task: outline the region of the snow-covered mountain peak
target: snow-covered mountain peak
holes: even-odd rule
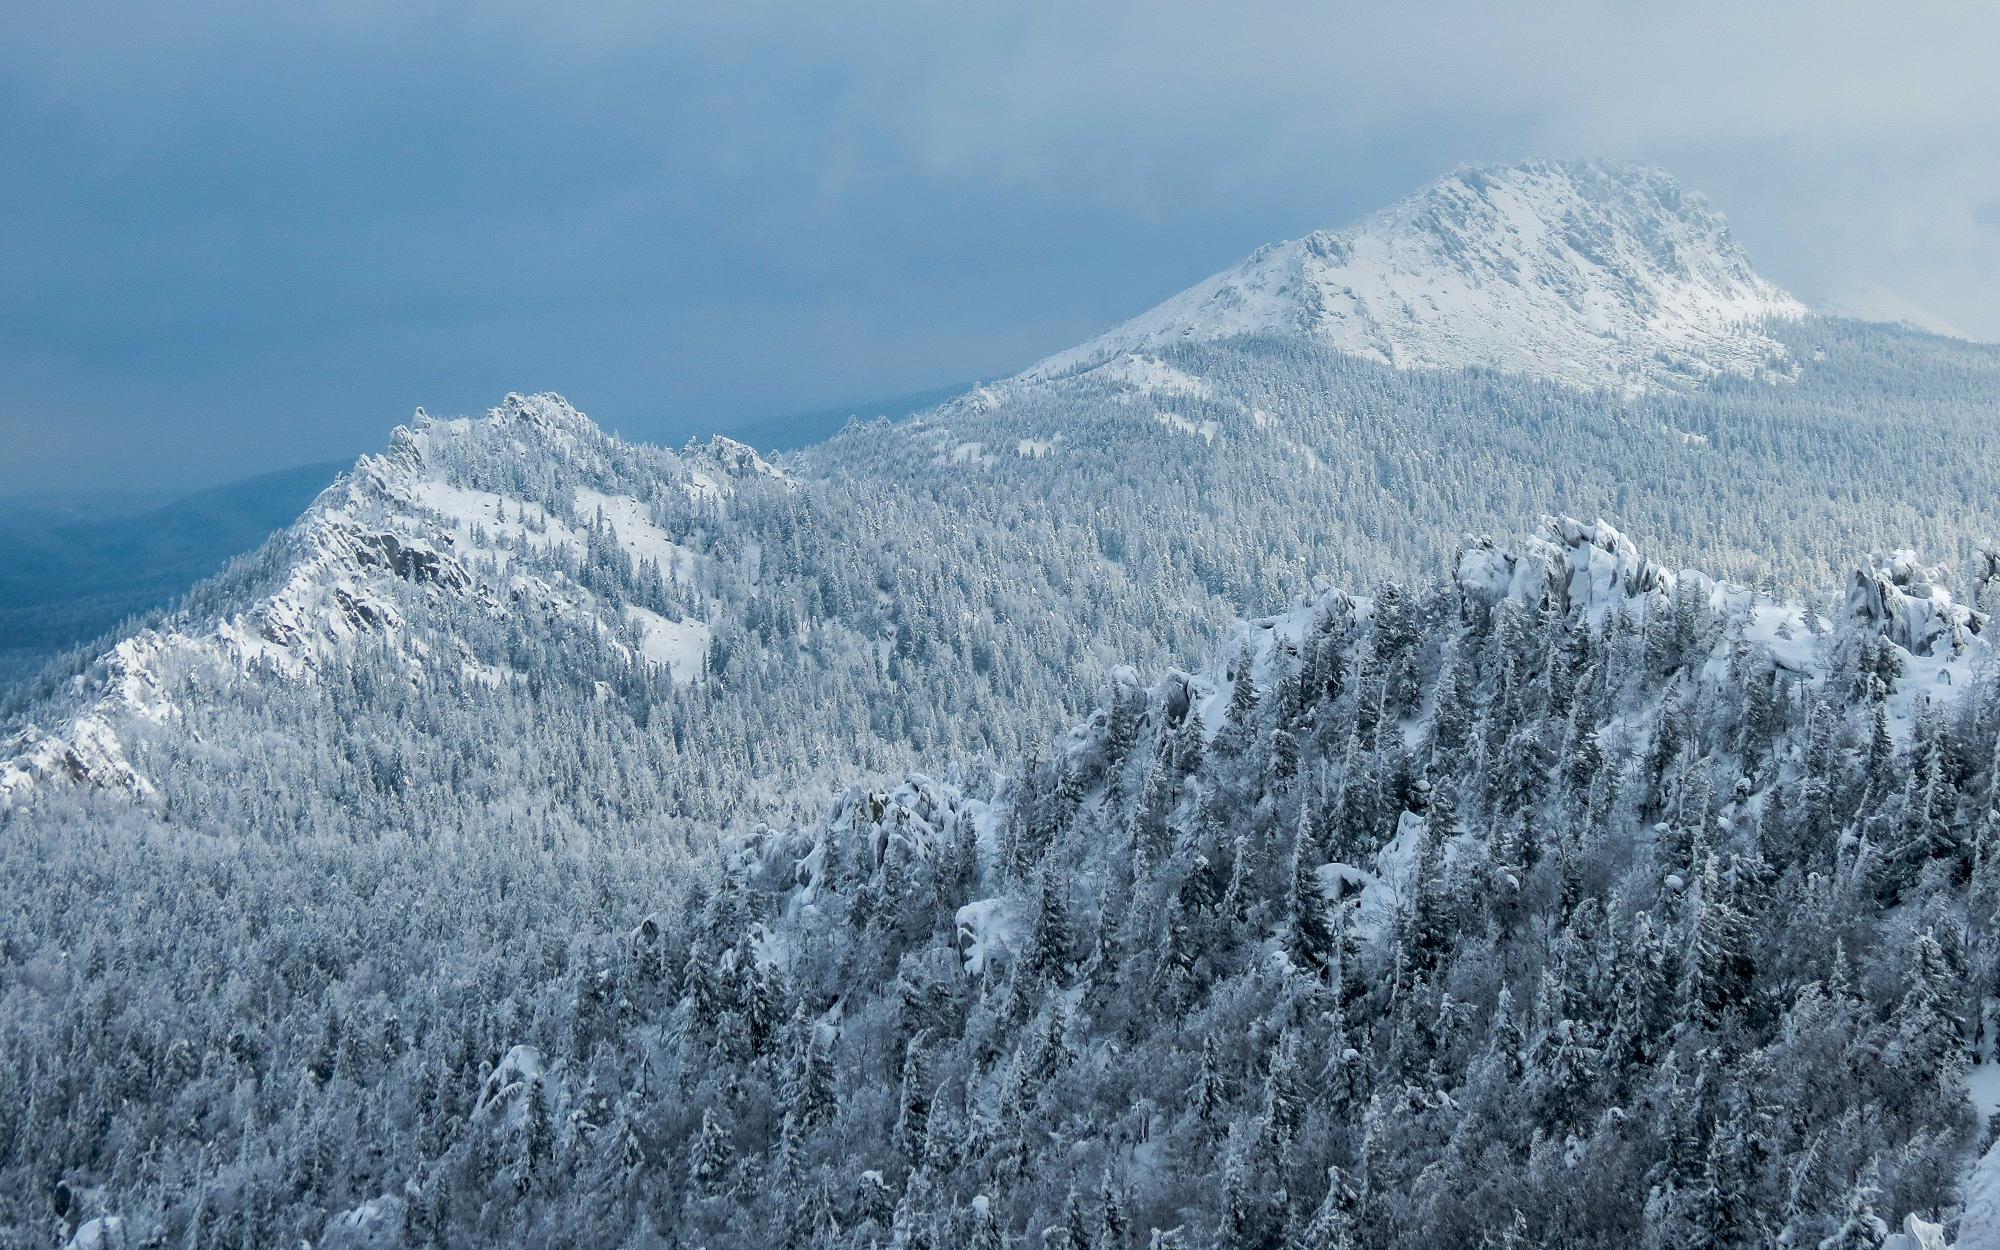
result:
[[[546,392],[529,395],[509,393],[500,404],[488,410],[483,418],[433,416],[419,406],[408,423],[391,431],[389,453],[393,457],[422,459],[438,447],[455,439],[503,436],[514,441],[520,451],[550,452],[560,457],[572,457],[581,449],[601,446],[611,438],[595,422],[558,393]]]
[[[769,462],[751,446],[722,435],[713,435],[704,444],[691,439],[685,450],[690,459],[701,458],[720,469],[729,479],[744,479],[763,477],[796,485],[790,474]]]
[[[1666,174],[1647,166],[1584,162],[1532,162],[1461,169],[1354,225],[1272,245],[1097,338],[1042,361],[1021,376],[1026,381],[1051,379],[1185,341],[1212,341],[1250,335],[1304,337],[1399,368],[1485,368],[1630,393],[1724,376],[1786,375],[1791,370],[1782,347],[1759,329],[1764,320],[1804,316],[1804,305],[1757,274],[1717,213]]]
[[[497,423],[510,423],[548,434],[596,438],[603,436],[600,428],[559,394],[546,392],[530,395],[509,393],[498,407],[490,410],[489,418]]]

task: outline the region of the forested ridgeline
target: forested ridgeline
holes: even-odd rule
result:
[[[1944,595],[1934,572],[1902,557],[1867,564],[1826,617],[1645,561],[1609,527],[1554,523],[1547,542],[1467,548],[1448,577],[1352,599],[1335,591],[1240,631],[1211,666],[1146,684],[1122,670],[1084,723],[1003,765],[846,791],[816,820],[711,844],[600,836],[533,811],[467,828],[442,812],[400,828],[321,827],[309,837],[162,823],[155,810],[72,795],[8,817],[0,1038],[0,1186],[8,1235],[38,1245],[77,1230],[131,1244],[867,1246],[1868,1246],[1907,1216],[1954,1225],[1984,1136],[1969,1088],[1989,1065],[1999,936],[1995,763],[2000,704],[1981,617]]]

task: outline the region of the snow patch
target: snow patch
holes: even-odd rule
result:
[[[114,1247],[123,1247],[129,1243],[130,1236],[125,1227],[125,1220],[118,1216],[100,1216],[83,1223],[65,1245],[64,1250],[110,1250]]]
[[[713,475],[697,468],[689,468],[686,488],[690,496],[697,501],[714,501],[722,499],[730,493],[720,480]]]
[[[462,547],[492,554],[504,562],[506,546],[546,547],[558,544],[582,550],[580,535],[536,503],[511,498],[493,492],[463,487],[435,477],[413,482],[408,491],[409,500],[447,520]],[[482,532],[490,541],[477,541]]]
[[[952,448],[947,458],[947,463],[955,465],[968,465],[981,468],[991,468],[996,462],[996,457],[986,452],[984,442],[961,442]]]
[[[687,620],[676,622],[648,609],[629,605],[625,609],[625,618],[641,629],[641,655],[650,664],[667,668],[676,683],[691,684],[701,680],[705,671],[707,652],[712,634],[710,627],[702,622]]]
[[[1221,431],[1221,425],[1211,418],[1196,422],[1177,414],[1157,411],[1154,415],[1155,420],[1170,430],[1193,437],[1200,437],[1205,443],[1214,444]]]
[[[1092,377],[1118,384],[1142,394],[1155,394],[1206,399],[1212,396],[1213,388],[1206,380],[1186,372],[1155,356],[1135,354],[1115,357],[1091,372]]]
[[[576,516],[587,524],[594,524],[597,516],[602,515],[623,550],[641,564],[653,562],[668,576],[687,581],[698,558],[653,523],[650,509],[640,501],[627,496],[615,496],[587,488],[580,488],[576,494],[574,509]]]

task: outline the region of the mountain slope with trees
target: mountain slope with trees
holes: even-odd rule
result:
[[[137,807],[77,796],[21,830],[59,888],[12,879],[0,1193],[62,1179],[60,1223],[115,1215],[130,1232],[206,1244],[925,1246],[1871,1245],[1883,1224],[1959,1222],[1966,1169],[1985,1144],[1967,1075],[1993,1061],[2000,700],[1986,622],[1904,554],[1866,562],[1830,617],[1645,559],[1611,527],[1554,521],[1539,540],[1467,546],[1449,576],[1356,598],[1330,590],[1242,628],[1210,665],[1145,684],[1121,669],[1097,711],[1043,753],[975,772],[846,790],[819,818],[690,857],[648,842],[497,838],[491,844],[192,838]],[[228,897],[231,931],[198,926]]]
[[[1620,401],[1545,383],[1474,373],[1394,371],[1306,342],[1266,339],[1174,350],[1159,361],[1209,389],[1172,396],[1096,370],[994,399],[983,391],[913,422],[868,424],[783,462],[789,481],[755,470],[739,477],[704,447],[676,454],[610,439],[554,397],[503,404],[497,420],[419,423],[433,449],[414,477],[432,485],[383,509],[332,558],[317,543],[318,513],[101,657],[79,656],[14,690],[4,715],[13,788],[100,775],[203,790],[187,802],[229,809],[336,791],[361,811],[400,810],[420,771],[353,765],[328,778],[325,761],[403,738],[384,696],[457,705],[452,749],[505,790],[519,761],[496,743],[534,743],[534,723],[572,723],[573,791],[594,805],[637,769],[671,787],[617,817],[742,825],[776,817],[857,772],[887,777],[926,760],[1018,752],[1088,707],[1112,666],[1130,659],[1193,664],[1240,614],[1320,578],[1356,587],[1445,567],[1464,532],[1503,531],[1555,501],[1670,535],[1661,558],[1795,594],[1829,582],[1853,551],[1914,545],[1969,573],[2000,524],[1994,464],[1963,450],[1999,433],[2000,351],[1899,330],[1816,320],[1773,328],[1806,363],[1796,383],[1718,382],[1690,392]],[[262,646],[216,645],[236,617],[255,641],[264,599],[289,585],[311,606],[310,634],[329,642],[311,671],[246,662]],[[478,547],[458,592],[372,553],[381,534],[414,551]],[[282,739],[326,743],[276,769],[269,799],[245,792],[241,757],[280,759],[258,744],[275,714],[290,724]],[[560,413],[572,442],[512,437],[522,403]],[[356,587],[397,615],[393,630],[339,607]],[[515,594],[527,573],[562,594]],[[693,471],[730,490],[691,489]],[[147,715],[166,702],[185,716]]]
[[[1888,1223],[1958,1223],[1970,1250],[2000,1189],[2000,1159],[1967,1177],[1994,1102],[1995,842],[1994,514],[2000,349],[1784,309],[1671,344],[1682,366],[1606,387],[1493,359],[1367,359],[1296,318],[1109,346],[771,461],[726,438],[671,451],[611,438],[557,395],[510,396],[483,419],[416,419],[325,491],[291,528],[95,655],[73,655],[7,696],[0,727],[0,1239],[214,1245],[1053,1246],[1871,1245]],[[1706,209],[1570,220],[1559,196],[1521,280],[1519,310],[1567,338],[1592,301],[1549,303],[1548,276],[1625,256],[1634,321],[1599,345],[1627,363],[1673,274],[1747,273]],[[1403,213],[1433,258],[1512,254],[1523,226]],[[1658,536],[1646,559],[1609,524],[1554,521],[1527,543],[1467,542],[1555,506]],[[1236,624],[1309,588],[1290,613]]]

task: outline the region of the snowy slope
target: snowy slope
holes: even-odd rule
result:
[[[1304,336],[1397,368],[1489,368],[1577,386],[1635,392],[1715,377],[1789,372],[1783,349],[1757,327],[1764,319],[1801,317],[1805,306],[1755,273],[1717,214],[1664,173],[1642,166],[1536,162],[1460,170],[1353,226],[1272,245],[1089,342],[1047,358],[1021,375],[1023,380],[1043,380],[1098,366],[1129,372],[1156,367],[1120,360],[1184,341],[1212,341],[1247,335]]]

